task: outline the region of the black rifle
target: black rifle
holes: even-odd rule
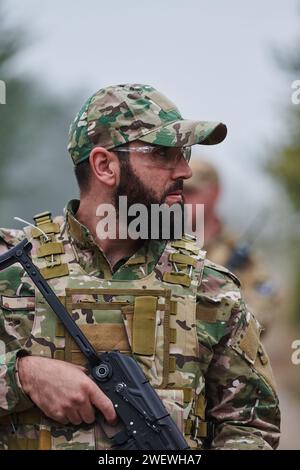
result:
[[[99,355],[80,329],[53,291],[38,269],[33,263],[28,254],[33,247],[26,238],[17,245],[0,256],[0,271],[16,263],[20,263],[52,309],[76,343],[88,361],[88,367],[91,377],[112,402],[124,428],[112,438],[113,447],[117,449],[136,450],[181,450],[188,449],[188,445],[179,429],[170,416],[156,392],[149,383],[140,367],[133,358],[116,351],[106,352]]]

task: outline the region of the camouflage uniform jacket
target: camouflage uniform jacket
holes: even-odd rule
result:
[[[270,449],[278,447],[280,415],[271,369],[268,358],[259,340],[260,326],[251,313],[247,310],[242,298],[237,278],[226,269],[205,260],[201,278],[197,286],[197,304],[195,325],[177,321],[183,331],[195,330],[198,346],[198,357],[194,358],[200,371],[197,387],[201,389],[204,406],[199,406],[195,417],[214,425],[214,432],[210,434],[211,441],[194,438],[198,448],[207,447],[213,449]],[[7,435],[12,431],[8,426],[8,418],[13,423],[18,423],[16,417],[33,408],[33,403],[24,393],[17,381],[15,373],[16,358],[32,348],[32,326],[36,321],[37,312],[34,308],[34,298],[37,294],[30,283],[22,280],[23,270],[16,264],[0,273],[0,448],[9,448],[9,439]],[[104,254],[94,242],[88,229],[77,221],[74,215],[79,202],[71,201],[67,206],[64,230],[75,251],[78,262],[85,272],[87,276],[119,280],[139,280],[153,272],[159,277],[159,266],[163,261],[166,243],[158,241],[147,242],[131,257],[118,263],[113,271]],[[9,248],[25,237],[24,231],[2,229],[0,233],[0,248]],[[182,368],[185,358],[175,349],[174,360],[177,368]],[[27,437],[36,433],[36,425],[23,429]],[[65,426],[65,433],[73,431],[74,426]],[[55,347],[51,347],[51,357],[59,358],[55,354]],[[186,425],[190,425],[187,419]]]

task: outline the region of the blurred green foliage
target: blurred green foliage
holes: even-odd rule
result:
[[[284,143],[275,153],[275,157],[269,166],[271,172],[281,183],[285,189],[293,206],[294,210],[298,217],[295,217],[295,225],[292,229],[290,248],[295,268],[294,275],[294,292],[293,313],[297,323],[300,323],[300,233],[298,233],[300,217],[300,104],[292,103],[292,95],[296,90],[292,88],[292,83],[296,80],[300,80],[300,36],[290,52],[280,52],[276,54],[277,61],[280,67],[290,80],[291,86],[291,98],[288,106],[286,110],[286,120],[282,123],[285,127],[287,136]],[[300,92],[297,92],[298,97]]]
[[[22,31],[14,31],[5,27],[3,19],[4,14],[2,1],[0,7],[0,79],[4,81],[6,85],[6,100],[7,104],[0,106],[0,195],[1,201],[10,188],[6,172],[8,168],[18,156],[15,150],[17,144],[17,140],[24,139],[24,122],[26,122],[30,108],[31,88],[30,84],[24,79],[19,78],[14,75],[11,70],[14,60],[21,51],[24,46],[25,36]]]
[[[34,214],[48,209],[56,213],[61,212],[66,200],[75,187],[72,166],[66,150],[67,142],[68,127],[75,110],[70,97],[65,94],[58,97],[50,91],[38,76],[24,76],[17,72],[16,66],[20,57],[33,42],[19,25],[18,28],[6,25],[6,12],[2,0],[0,0],[0,79],[6,83],[6,104],[0,105],[0,226],[20,226],[14,222],[13,216],[19,216],[30,220]],[[79,103],[77,98],[74,103]]]
[[[272,163],[271,168],[272,173],[282,182],[296,211],[300,211],[300,104],[298,105],[292,105],[293,107],[290,111],[288,131],[289,132],[288,143],[278,152],[278,156],[275,162]],[[300,53],[299,55],[299,66],[300,64]],[[299,78],[300,76],[300,70],[299,72]]]

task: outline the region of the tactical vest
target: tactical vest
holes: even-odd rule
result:
[[[203,270],[205,253],[201,251],[192,237],[185,236],[180,240],[169,242],[153,271],[139,279],[130,281],[106,279],[91,276],[85,272],[79,263],[64,218],[59,216],[52,221],[50,212],[35,216],[36,228],[28,227],[24,229],[33,246],[31,254],[33,260],[83,332],[99,353],[115,349],[134,357],[161,398],[169,412],[183,433],[191,448],[201,448],[207,433],[205,413],[204,382],[196,330],[196,296]],[[90,425],[64,426],[47,418],[37,409],[18,414],[18,424],[24,428],[22,445],[19,437],[18,447],[46,449],[108,449],[112,446],[108,436],[115,432],[104,422]],[[32,331],[25,347],[34,355],[49,357],[83,365],[85,361],[77,346],[63,327],[38,290],[35,291],[35,316]],[[137,256],[128,263],[142,263]],[[12,439],[11,448],[17,444]]]

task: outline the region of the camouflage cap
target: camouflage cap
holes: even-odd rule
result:
[[[123,84],[100,89],[87,100],[75,118],[70,128],[68,149],[75,165],[87,159],[94,146],[99,145],[109,150],[116,147],[138,139],[150,143],[165,146],[178,147],[199,144],[210,145],[220,143],[226,137],[227,129],[225,125],[218,122],[184,120],[176,106],[167,98],[151,86],[138,84]]]

